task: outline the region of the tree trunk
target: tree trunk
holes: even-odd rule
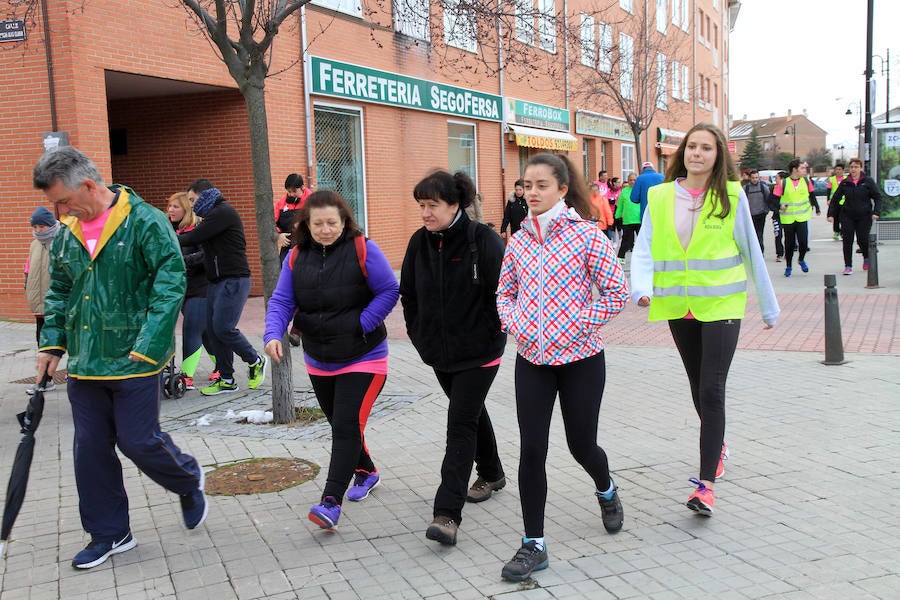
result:
[[[250,81],[241,86],[248,113],[254,186],[255,207],[257,231],[266,305],[277,283],[280,269],[276,244],[276,229],[273,212],[273,200],[267,116],[264,94],[265,68],[260,69],[251,64]],[[279,424],[295,422],[290,346],[283,338],[283,358],[281,364],[271,361],[273,414],[274,423]]]

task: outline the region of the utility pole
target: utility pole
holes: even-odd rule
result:
[[[871,153],[872,117],[871,111],[872,89],[872,76],[873,24],[874,0],[868,0],[867,17],[866,67],[865,74],[866,81],[865,96],[864,150],[864,171],[866,175],[870,174]]]

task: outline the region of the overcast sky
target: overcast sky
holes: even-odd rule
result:
[[[730,108],[733,119],[755,119],[768,117],[770,113],[785,115],[790,108],[796,115],[806,109],[810,119],[828,132],[827,144],[855,143],[855,127],[858,123],[857,102],[864,102],[867,0],[742,0],[739,16],[730,38]],[[874,24],[873,53],[886,58],[886,49],[891,45],[891,104],[900,106],[900,11],[900,0],[874,0]],[[881,60],[873,57],[872,65],[878,98],[872,116],[886,111],[885,89],[886,78],[881,75]],[[854,113],[850,116],[844,115],[849,106]]]

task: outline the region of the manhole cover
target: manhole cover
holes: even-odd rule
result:
[[[319,472],[320,466],[303,459],[259,458],[220,467],[206,473],[205,493],[212,495],[239,495],[276,492],[298,485],[315,478]]]
[[[66,382],[67,378],[67,371],[64,369],[55,371],[53,378],[53,382],[58,385]],[[13,381],[10,383],[25,384],[36,384],[36,376],[31,376]]]

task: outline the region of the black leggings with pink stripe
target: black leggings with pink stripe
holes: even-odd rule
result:
[[[373,405],[384,385],[387,376],[380,374],[351,372],[332,376],[309,375],[319,404],[332,428],[332,453],[326,483],[322,497],[331,496],[340,504],[356,469],[373,473],[377,470],[369,454],[363,432]]]

